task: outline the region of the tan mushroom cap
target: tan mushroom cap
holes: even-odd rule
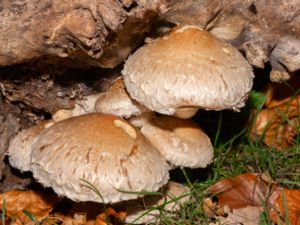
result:
[[[252,68],[239,51],[218,39],[208,32],[194,26],[178,27],[174,29],[167,35],[152,41],[139,49],[132,55],[127,60],[122,72],[125,85],[131,97],[147,107],[151,110],[164,114],[171,115],[175,114],[177,110],[199,107],[207,110],[215,110],[230,109],[237,110],[245,105],[245,101],[249,93],[253,83],[253,77]]]
[[[147,108],[141,105],[130,97],[128,93],[125,88],[124,83],[122,78],[121,78],[117,80],[116,80],[109,89],[98,98],[95,105],[95,110],[98,112],[110,114],[126,118],[130,118],[132,116],[137,116],[144,112],[149,111]]]
[[[90,201],[104,203],[112,203],[139,197],[137,194],[127,193],[121,191],[156,191],[168,181],[169,177],[167,164],[159,152],[141,135],[139,131],[123,119],[112,115],[94,113],[70,118],[57,123],[43,132],[34,143],[32,149],[32,159],[31,157],[33,175],[37,180],[47,187],[52,187],[57,194],[65,196],[76,201]],[[85,186],[85,183],[81,179],[89,182],[101,193],[102,199],[93,191]]]
[[[55,123],[68,118],[72,117],[86,114],[91,113],[95,113],[95,106],[97,99],[104,93],[97,93],[99,94],[95,94],[86,96],[85,95],[82,99],[76,100],[75,105],[73,109],[60,109],[56,111],[56,112],[52,114],[52,118],[54,122]]]
[[[204,168],[212,162],[213,156],[213,147],[208,136],[206,135],[196,123],[191,120],[185,120],[172,117],[168,116],[164,116],[158,117],[149,121],[145,120],[141,128],[141,132],[162,154],[171,165],[176,166],[180,166],[194,168]]]
[[[30,161],[31,147],[34,141],[42,131],[46,129],[47,123],[50,121],[44,121],[35,126],[25,129],[24,129],[17,134],[10,143],[7,154],[9,157],[9,161],[10,165],[18,169],[23,172],[28,171],[30,171]]]
[[[99,97],[101,97],[103,93],[100,93],[96,94],[85,96],[81,100],[77,100],[74,108],[72,111],[72,116],[77,116],[95,112],[95,107],[96,101],[97,101]]]
[[[146,224],[158,222],[158,217],[161,211],[160,209],[149,210],[149,208],[158,207],[162,208],[169,213],[179,211],[183,204],[184,204],[190,200],[190,194],[189,196],[190,189],[182,184],[170,181],[161,189],[162,195],[146,196],[142,199],[132,201],[125,203],[125,210],[127,214],[124,222],[131,224]]]

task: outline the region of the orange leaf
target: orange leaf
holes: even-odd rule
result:
[[[275,206],[270,209],[270,216],[272,220],[276,223],[278,223],[280,219],[281,221],[286,222],[285,219],[287,218],[286,216],[286,212],[288,212],[288,216],[289,222],[290,225],[300,225],[300,190],[292,190],[284,189],[280,194],[276,201],[274,205]]]
[[[49,215],[52,210],[54,206],[59,200],[58,196],[51,194],[44,194],[32,191],[24,191],[14,190],[0,194],[0,206],[2,210],[4,199],[6,202],[6,216],[10,217],[15,219],[15,224],[21,224],[27,222],[31,220],[23,213],[23,209],[29,211],[35,218],[39,220],[44,218]]]
[[[217,197],[218,201],[218,206],[222,208],[227,206],[231,209],[244,208],[248,206],[261,206],[265,203],[272,204],[278,196],[281,189],[278,185],[273,182],[264,174],[245,173],[237,176],[233,178],[225,179],[215,184],[209,188],[210,192]]]
[[[275,83],[271,83],[266,86],[263,91],[266,97],[266,101],[263,110],[259,111],[254,111],[255,119],[253,127],[251,129],[251,138],[254,139],[258,137],[269,147],[273,147],[279,150],[285,149],[291,146],[294,138],[298,134],[297,127],[299,126],[300,104],[300,94],[296,95],[297,91],[300,87],[300,76],[294,76],[286,83],[281,84]]]
[[[118,219],[120,220],[124,220],[126,216],[126,212],[122,212],[122,211],[118,213],[113,209],[111,208],[109,208],[106,210],[107,211],[102,213],[98,216],[97,217],[95,223],[95,225],[107,225],[111,224],[106,222],[111,220],[108,219],[110,218],[108,217],[113,217]]]
[[[77,203],[73,202],[71,208],[68,212],[59,212],[54,214],[54,217],[58,218],[62,221],[63,221],[62,225],[109,225],[108,221],[112,221],[114,217],[115,218],[119,220],[124,220],[126,215],[126,213],[121,211],[122,212],[117,212],[115,211],[111,208],[106,209],[106,212],[102,204],[90,202]]]
[[[274,147],[279,150],[281,150],[291,146],[293,139],[298,133],[297,128],[299,124],[300,107],[294,105],[295,101],[291,101],[291,105],[282,105],[275,108],[269,109],[263,109],[257,114],[255,119],[254,124],[251,130],[251,138],[258,137],[262,138],[265,144],[270,147]]]
[[[289,101],[294,98],[295,99],[294,95],[300,87],[300,76],[293,76],[291,79],[284,83],[270,83],[264,87],[263,92],[264,93],[266,97],[265,108],[273,108],[288,102]],[[300,95],[296,97],[296,99],[300,97]],[[298,100],[300,104],[300,99]]]

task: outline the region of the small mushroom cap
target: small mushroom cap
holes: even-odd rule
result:
[[[95,112],[95,105],[98,98],[102,96],[103,93],[100,93],[96,94],[85,96],[81,100],[77,100],[74,108],[72,111],[72,116],[77,116]]]
[[[127,193],[121,191],[156,191],[168,181],[169,177],[167,164],[159,152],[141,135],[139,131],[125,120],[115,116],[97,113],[93,113],[70,118],[57,123],[40,134],[33,145],[31,159],[33,176],[41,183],[48,187],[52,187],[57,194],[65,196],[76,201],[90,201],[104,203],[113,203],[125,200],[138,198],[138,194]],[[89,188],[83,180],[87,181],[93,185],[101,194],[102,198]]]
[[[157,222],[158,217],[160,213],[160,209],[149,210],[149,208],[163,206],[163,210],[169,212],[174,212],[179,211],[182,205],[190,200],[189,192],[190,192],[189,188],[181,184],[175,182],[169,181],[162,189],[162,195],[158,195],[146,196],[142,199],[132,201],[125,203],[125,211],[127,212],[127,216],[125,219],[125,223],[134,224],[144,224],[153,223]]]
[[[56,111],[52,116],[53,122],[55,123],[60,121],[71,117],[75,115],[73,115],[73,110],[69,109],[60,109]]]
[[[167,35],[152,41],[139,49],[127,59],[122,72],[125,85],[130,96],[137,101],[151,110],[164,114],[171,115],[175,114],[178,109],[182,108],[197,107],[209,110],[215,110],[230,109],[237,110],[245,105],[245,101],[249,93],[253,83],[253,77],[252,68],[239,51],[218,39],[208,32],[194,26],[178,27],[174,29]]]
[[[117,80],[116,80],[109,89],[98,98],[95,107],[96,112],[111,114],[122,117],[126,118],[130,118],[132,116],[137,116],[141,114],[143,112],[149,111],[147,108],[141,105],[130,97],[128,93],[125,88],[124,83],[122,78]]]
[[[180,119],[168,116],[163,116],[147,121],[145,120],[141,128],[141,132],[162,154],[171,165],[176,166],[181,166],[193,168],[203,168],[212,162],[213,156],[213,147],[208,136],[206,135],[196,123],[191,120]]]
[[[7,154],[9,157],[9,161],[10,165],[18,169],[23,172],[28,171],[30,171],[30,160],[31,148],[32,144],[41,132],[47,128],[46,126],[49,121],[44,121],[34,126],[23,130],[18,133],[13,139],[10,143]]]

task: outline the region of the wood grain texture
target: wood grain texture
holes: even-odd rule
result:
[[[2,47],[0,50],[0,66],[8,65],[25,62],[38,57],[49,56],[69,57],[73,59],[74,63],[83,65],[87,64],[105,67],[114,67],[125,59],[132,49],[138,45],[149,28],[150,18],[164,10],[164,4],[162,0],[146,1],[142,0],[130,1],[102,0],[4,0],[0,2],[0,44]]]

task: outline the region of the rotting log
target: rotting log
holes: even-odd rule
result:
[[[74,65],[81,67],[85,65],[91,65],[112,68],[121,63],[130,53],[136,47],[141,44],[147,32],[149,32],[153,24],[159,20],[177,24],[200,26],[233,45],[243,52],[251,65],[263,69],[266,63],[270,63],[273,68],[270,79],[276,81],[286,80],[296,71],[300,69],[300,0],[294,0],[221,0],[154,0],[150,1],[144,0],[50,0],[1,0],[0,5],[0,45],[5,47],[0,48],[0,66],[24,62],[34,58],[55,56],[60,57],[68,57]]]
[[[232,44],[244,53],[251,65],[260,68],[264,68],[266,63],[270,63],[272,67],[270,78],[274,81],[280,81],[289,79],[290,75],[300,69],[300,0],[294,0],[220,0],[188,0],[184,1],[178,0],[170,0],[168,6],[170,10],[163,15],[164,20],[175,24],[196,25],[201,27],[209,31],[221,39]]]
[[[62,65],[45,64],[42,62],[35,62],[33,63],[16,65],[4,68],[0,68],[0,93],[9,105],[9,103],[20,108],[26,108],[32,111],[36,114],[43,113],[53,114],[60,109],[69,109],[73,108],[76,100],[86,96],[104,91],[112,80],[116,77],[120,75],[119,68],[112,69],[92,68],[88,69],[70,68],[63,68]],[[0,107],[4,104],[0,101]]]
[[[92,65],[110,68],[114,67],[123,61],[133,49],[143,40],[145,32],[149,31],[151,21],[158,14],[165,11],[165,5],[163,0],[155,0],[151,1],[139,0],[42,0],[0,0],[0,66],[15,64],[25,62],[35,58],[46,56],[70,57],[74,63],[82,67],[85,65]]]
[[[2,178],[2,172],[5,166],[4,162],[3,162],[5,154],[5,152],[8,147],[10,139],[19,131],[20,127],[20,120],[18,117],[20,112],[19,108],[5,102],[5,101],[2,95],[0,93],[0,178]]]

